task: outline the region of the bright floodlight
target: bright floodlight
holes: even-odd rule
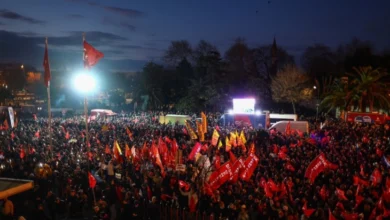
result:
[[[79,74],[75,76],[74,81],[74,85],[76,89],[83,93],[86,93],[90,92],[94,90],[96,86],[96,82],[94,77],[92,75],[83,73],[84,74]]]
[[[228,110],[229,115],[230,114],[233,114],[235,112],[233,111],[235,110],[232,109]]]
[[[255,99],[251,98],[246,98],[244,99],[233,99],[233,109],[234,113],[245,114],[253,114],[255,109]]]
[[[254,113],[257,115],[261,115],[261,111],[259,110],[258,110]]]

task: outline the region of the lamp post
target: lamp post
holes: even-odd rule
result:
[[[74,85],[76,89],[77,90],[84,95],[84,114],[85,120],[86,136],[86,143],[85,143],[89,154],[90,149],[89,148],[89,138],[88,119],[88,104],[87,95],[91,92],[96,88],[96,83],[95,78],[90,74],[86,73],[82,73],[75,76],[74,81]],[[89,167],[89,162],[88,165]]]
[[[318,90],[316,86],[313,86],[313,89],[317,91],[316,104],[316,122],[318,120],[319,106],[319,88]]]

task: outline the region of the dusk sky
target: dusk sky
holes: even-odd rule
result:
[[[377,52],[390,48],[390,0],[295,0],[291,1],[285,0],[175,0],[162,1],[158,0],[139,1],[109,0],[90,1],[84,0],[2,0],[0,7],[0,61],[28,63],[42,70],[44,36],[49,37],[49,49],[50,61],[53,69],[70,68],[79,68],[82,64],[82,32],[86,32],[86,40],[106,55],[97,67],[106,70],[137,71],[148,61],[159,61],[172,40],[187,40],[193,45],[203,39],[216,45],[222,53],[239,37],[243,37],[250,46],[258,46],[272,43],[274,35],[278,44],[296,57],[300,57],[305,48],[316,43],[321,43],[334,48],[342,43],[347,43],[356,37],[362,40],[370,40]]]

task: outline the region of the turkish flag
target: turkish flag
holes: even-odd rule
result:
[[[94,188],[96,185],[96,180],[94,176],[89,172],[88,173],[89,184],[90,188]]]
[[[186,191],[188,191],[190,188],[190,184],[187,183],[181,180],[179,180],[178,183],[180,188],[182,188]]]
[[[91,45],[84,40],[83,47],[84,45],[84,67],[86,68],[90,68],[97,64],[100,59],[104,57],[104,54],[96,49]]]
[[[49,61],[48,50],[48,43],[46,38],[45,46],[44,59],[43,63],[44,71],[44,82],[46,87],[49,87],[51,76]]]

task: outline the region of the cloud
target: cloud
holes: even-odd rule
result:
[[[0,18],[8,19],[13,20],[17,20],[25,22],[32,24],[44,24],[45,22],[29,17],[21,15],[15,12],[10,11],[6,9],[0,9]]]
[[[135,31],[136,29],[136,27],[135,26],[125,22],[121,22],[120,25],[125,28],[131,31]]]
[[[156,48],[149,48],[133,45],[126,45],[122,48],[121,43],[127,42],[126,38],[114,34],[102,32],[86,32],[86,39],[94,46],[105,54],[105,58],[100,61],[96,68],[99,71],[104,71],[109,72],[116,68],[127,71],[133,71],[140,70],[148,60],[147,56],[159,56]],[[42,71],[44,37],[38,33],[25,32],[19,33],[0,30],[0,47],[2,52],[0,54],[0,62],[12,62],[25,63],[33,66]],[[50,62],[52,69],[57,69],[66,66],[74,69],[78,69],[82,68],[82,31],[75,31],[73,32],[68,32],[66,36],[49,37],[49,50]]]
[[[85,16],[78,14],[70,14],[66,16],[67,18],[80,19],[85,18]]]
[[[109,11],[118,14],[128,17],[134,18],[135,17],[140,17],[145,15],[145,13],[134,9],[121,8],[117,7],[105,6],[100,6],[103,8],[107,11]]]
[[[125,28],[125,29],[130,31],[133,32],[136,30],[136,27],[133,25],[126,22],[116,22],[110,18],[106,17],[104,17],[102,21],[102,24],[106,25],[113,26],[121,28]]]
[[[143,12],[135,9],[131,9],[119,7],[107,6],[98,4],[98,3],[86,0],[64,0],[68,2],[79,3],[84,3],[90,5],[90,6],[99,7],[107,11],[127,17],[133,18],[140,17],[141,17],[147,14]]]
[[[0,26],[6,25],[5,24],[5,23],[0,22]]]
[[[118,45],[119,48],[130,49],[139,49],[143,50],[158,51],[164,51],[164,50],[156,48],[150,47],[145,47],[137,45]]]

